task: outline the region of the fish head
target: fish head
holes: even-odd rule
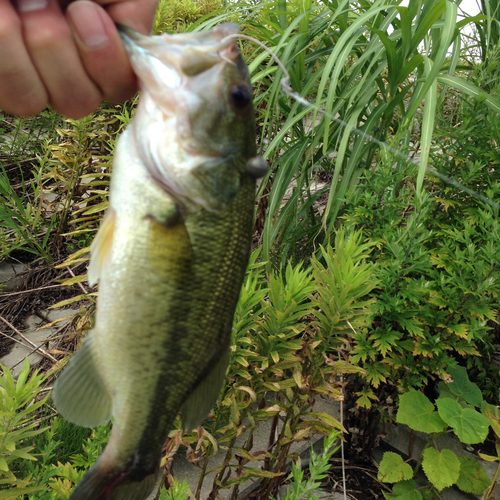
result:
[[[136,141],[143,161],[154,179],[182,204],[200,205],[209,210],[216,210],[228,204],[239,189],[242,175],[261,176],[259,168],[266,165],[256,157],[255,125],[250,76],[234,36],[239,32],[236,24],[225,24],[208,31],[174,35],[144,36],[126,28],[121,28],[125,45],[130,55],[132,65],[140,80],[141,96],[135,119]]]

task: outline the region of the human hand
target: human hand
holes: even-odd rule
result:
[[[80,118],[96,110],[102,99],[117,103],[132,97],[137,90],[137,82],[115,24],[120,23],[145,34],[150,32],[158,0],[78,0],[69,4],[65,12],[55,0],[17,0],[17,9],[7,0],[0,0],[0,109],[8,113],[24,116],[39,113],[48,103],[56,111],[70,118]]]

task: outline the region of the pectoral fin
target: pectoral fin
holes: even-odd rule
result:
[[[109,420],[111,416],[112,404],[111,397],[105,385],[94,358],[92,347],[93,334],[91,332],[87,337],[85,344],[78,350],[62,373],[56,381],[52,395],[54,403],[59,413],[66,419],[75,424],[86,427],[95,427]]]
[[[115,225],[116,214],[112,208],[109,208],[103,219],[100,227],[91,247],[91,259],[88,271],[88,281],[90,286],[97,284],[107,257],[111,249]]]
[[[181,408],[181,418],[183,429],[188,430],[192,430],[200,425],[213,407],[220,393],[225,377],[229,360],[229,349],[226,349],[213,368],[194,390]]]

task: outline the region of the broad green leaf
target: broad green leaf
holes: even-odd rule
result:
[[[346,431],[342,424],[336,419],[330,415],[324,412],[310,412],[309,411],[308,416],[319,419],[334,429],[337,429],[343,432],[347,432]]]
[[[478,451],[478,455],[482,458],[482,460],[489,462],[494,462],[499,461],[499,458],[497,456],[487,455],[483,453],[479,452]]]
[[[434,77],[428,86],[428,90],[425,96],[425,104],[423,114],[421,134],[421,152],[418,172],[416,186],[416,191],[419,197],[422,195],[423,183],[428,162],[429,155],[434,127],[434,120],[436,112],[437,98],[437,81]],[[424,61],[426,76],[429,80],[431,74],[433,73],[433,63],[430,58],[426,57],[425,56]]]
[[[448,373],[453,377],[453,382],[447,385],[447,387],[452,394],[460,398],[461,397],[468,403],[477,407],[480,407],[483,400],[481,391],[477,385],[469,380],[466,368],[464,367],[456,367],[454,368],[448,368]]]
[[[479,462],[471,458],[465,457],[460,457],[460,473],[457,485],[462,491],[476,495],[481,496],[490,483]]]
[[[489,423],[486,417],[478,412],[472,407],[463,408],[458,402],[449,398],[438,399],[436,403],[438,408],[439,415],[448,425],[452,427],[455,433],[463,444],[475,444],[484,442],[488,434],[489,428]]]
[[[326,102],[325,111],[328,115],[332,115],[334,101],[338,97],[336,93],[337,89],[338,81],[344,67],[337,62],[347,60],[349,54],[353,46],[361,35],[360,28],[368,22],[370,18],[375,17],[380,11],[394,7],[387,5],[379,5],[379,2],[375,2],[369,10],[358,17],[343,33],[341,39],[335,46],[325,66],[318,90],[318,95],[322,95],[328,83],[329,89]],[[330,121],[326,121],[325,125],[323,151],[323,154],[327,154],[328,150],[330,127]],[[313,117],[313,123],[316,118],[316,110]]]
[[[31,447],[27,447],[15,450],[12,454],[12,456],[18,457],[27,460],[37,461],[36,457],[29,453],[29,451],[32,451],[34,447],[30,446]]]
[[[441,432],[445,429],[446,425],[435,410],[434,406],[425,395],[415,390],[412,390],[401,395],[399,399],[399,407],[396,418],[396,422],[404,424],[415,430],[428,433]]]
[[[445,0],[440,1],[435,3],[435,4],[418,26],[411,40],[411,43],[409,51],[414,52],[415,50],[422,41],[424,37],[435,23],[436,23],[445,11],[447,6]]]
[[[5,459],[6,458],[0,457],[0,471],[8,471],[9,469],[9,468]]]
[[[422,467],[428,479],[436,488],[439,491],[456,483],[459,477],[460,469],[460,462],[457,456],[451,451],[447,449],[442,450],[441,452],[434,448],[429,448],[424,451],[423,456]]]
[[[393,494],[384,493],[384,497],[388,500],[422,500],[422,495],[417,488],[417,483],[413,480],[408,480],[406,481],[400,482],[394,485],[393,490]]]
[[[399,454],[391,452],[385,452],[383,458],[380,464],[377,477],[379,481],[391,483],[401,482],[400,481],[412,479],[413,475],[413,471],[410,465],[404,462],[402,458]]]
[[[423,500],[435,500],[436,498],[435,494],[436,496],[435,490],[429,482],[429,486],[421,490],[420,491],[422,495]]]
[[[440,399],[445,398],[452,398],[452,399],[456,396],[450,391],[449,386],[451,384],[447,384],[442,381],[441,380],[438,384],[438,389],[439,397]]]
[[[378,29],[372,28],[372,32],[376,33],[379,37],[383,44],[386,50],[388,67],[388,77],[389,81],[390,91],[392,94],[398,82],[397,79],[398,75],[397,72],[399,69],[398,61],[395,44],[387,35],[387,34]]]
[[[453,40],[457,35],[455,27],[456,26],[457,6],[449,1],[444,2],[445,12],[444,25],[441,30],[437,51],[433,50],[430,56],[433,60],[432,64],[426,70],[426,78],[424,83],[412,100],[412,102],[406,116],[412,118],[417,109],[420,104],[423,97],[428,95],[429,90],[433,85],[437,85],[436,79],[441,70],[443,64],[447,56],[448,50]],[[432,11],[438,12],[439,3],[433,7]],[[430,12],[426,19],[431,17]]]
[[[488,420],[493,430],[497,437],[500,437],[500,417],[498,408],[491,405],[488,405],[484,402],[483,402],[481,410]]]
[[[68,286],[83,282],[83,281],[87,280],[87,276],[88,275],[85,274],[73,277],[72,277],[68,279],[61,281],[61,286]]]
[[[446,84],[458,90],[467,96],[477,98],[475,99],[482,98],[487,106],[496,113],[500,113],[500,100],[483,91],[483,90],[468,82],[458,77],[442,74],[437,78],[440,83]]]

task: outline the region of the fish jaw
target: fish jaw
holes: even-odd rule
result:
[[[208,31],[171,35],[147,36],[119,24],[120,34],[127,50],[129,52],[134,69],[141,79],[146,79],[158,71],[160,78],[156,78],[156,85],[180,83],[179,74],[194,76],[219,63],[222,56],[234,62],[239,58],[239,51],[233,37],[239,33],[239,25],[232,23],[226,23]],[[168,73],[162,74],[160,73],[166,69],[160,68],[160,64],[172,69],[179,75],[175,76],[168,74],[167,79],[163,78]]]
[[[249,73],[234,39],[230,37],[238,32],[238,25],[226,24],[209,31],[184,36],[172,35],[149,37],[127,30],[122,34],[134,68],[140,79],[141,99],[133,122],[140,156],[153,179],[181,205],[193,211],[200,207],[210,211],[217,211],[227,206],[238,191],[247,162],[256,157],[255,124]]]

